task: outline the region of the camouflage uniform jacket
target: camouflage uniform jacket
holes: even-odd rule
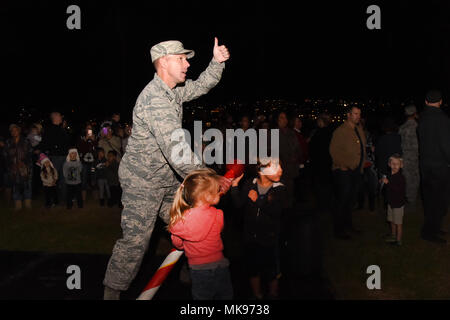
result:
[[[402,141],[402,150],[404,158],[408,158],[407,161],[414,161],[418,163],[419,146],[418,145],[417,129],[418,123],[414,120],[408,120],[400,127],[399,131]]]
[[[209,92],[220,81],[225,64],[217,62],[213,59],[207,68],[196,81],[188,80],[182,85],[170,89],[156,73],[154,78],[144,89],[138,98],[133,113],[133,130],[128,142],[127,149],[120,165],[126,166],[128,170],[143,179],[159,186],[172,186],[178,183],[174,171],[183,178],[192,170],[199,168],[202,164],[175,164],[171,158],[172,150],[179,142],[171,142],[171,135],[174,130],[182,128],[183,103],[193,100]]]

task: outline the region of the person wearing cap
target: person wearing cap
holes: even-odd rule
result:
[[[187,50],[180,41],[167,41],[159,43],[151,48],[151,58],[156,70],[153,80],[145,87],[139,96],[133,111],[133,130],[119,168],[119,179],[123,190],[122,201],[124,208],[122,212],[122,225],[123,237],[116,242],[104,279],[105,290],[104,299],[119,299],[121,291],[127,290],[131,282],[135,278],[148,247],[156,219],[159,215],[165,223],[169,223],[169,211],[173,201],[174,195],[180,184],[177,175],[184,179],[190,171],[200,168],[201,164],[192,152],[190,164],[178,162],[172,155],[175,146],[179,145],[180,141],[172,141],[172,132],[182,128],[183,103],[193,100],[209,92],[220,81],[225,65],[230,56],[228,49],[224,46],[219,46],[217,37],[215,39],[213,57],[206,70],[194,81],[185,79],[190,65],[188,61],[195,54],[193,50]]]
[[[406,196],[409,206],[415,207],[420,184],[419,163],[419,150],[417,134],[417,122],[418,116],[416,107],[413,105],[408,105],[405,109],[405,114],[407,118],[406,122],[400,126],[399,131],[401,138],[401,146],[403,154],[403,172],[406,182]]]
[[[424,224],[422,230],[422,238],[425,240],[442,244],[446,243],[446,239],[439,237],[447,233],[441,229],[444,216],[446,215],[448,208],[448,197],[450,186],[450,120],[446,114],[441,110],[442,100],[442,95],[440,91],[436,90],[431,90],[427,93],[425,102],[426,106],[420,116],[418,128],[419,150],[419,161],[422,183],[423,200],[424,210]]]
[[[23,203],[27,209],[31,209],[32,189],[32,172],[33,168],[32,157],[32,147],[29,141],[21,135],[21,128],[15,124],[11,124],[9,127],[11,138],[6,141],[4,149],[4,153],[6,161],[6,167],[9,181],[11,181],[13,198],[15,205],[15,211],[22,209]]]

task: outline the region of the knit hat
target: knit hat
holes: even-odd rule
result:
[[[415,105],[409,105],[405,107],[405,115],[407,116],[411,116],[415,114],[416,112],[417,114],[417,107],[416,109]]]
[[[41,153],[38,160],[36,164],[40,167],[44,167],[43,166],[45,162],[50,162],[50,164],[53,168],[53,165],[49,158],[43,153]]]
[[[74,152],[75,154],[76,152],[77,158],[76,156],[76,161],[80,161],[80,159],[78,151],[76,148],[71,148],[73,149],[69,149],[68,154],[66,158],[67,163],[68,162],[72,161],[70,159],[70,154]]]

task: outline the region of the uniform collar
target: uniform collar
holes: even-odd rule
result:
[[[175,94],[173,90],[160,78],[156,72],[154,75],[154,81],[156,82],[157,86],[161,88],[164,92],[165,90],[166,95],[169,99],[171,101],[175,99]]]

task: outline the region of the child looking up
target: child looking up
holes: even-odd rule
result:
[[[231,194],[235,207],[239,208],[244,207],[244,243],[247,260],[246,263],[250,280],[250,285],[255,299],[263,299],[262,278],[268,279],[269,285],[268,299],[274,299],[278,298],[278,279],[281,275],[279,257],[279,241],[283,206],[286,200],[286,188],[280,181],[283,172],[278,158],[268,158],[258,159],[257,168],[258,176],[254,179],[246,182],[241,189],[237,188],[242,176],[232,182]]]

